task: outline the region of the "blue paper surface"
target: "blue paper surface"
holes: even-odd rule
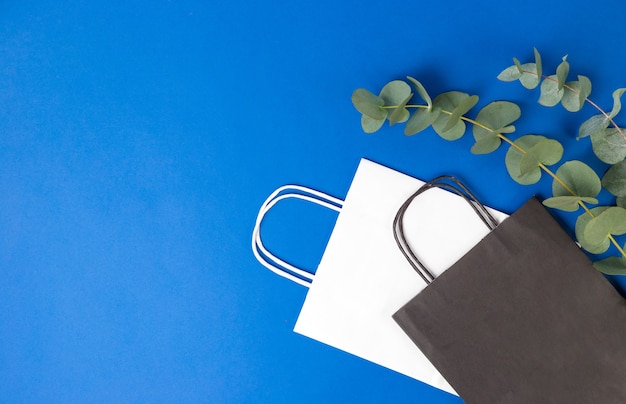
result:
[[[595,84],[591,98],[610,111],[612,90],[626,85],[623,19],[626,4],[616,0],[602,2],[602,7],[586,1],[466,2],[298,2],[138,1],[125,2],[1,2],[0,9],[0,402],[153,402],[286,403],[330,402],[459,403],[460,399],[291,332],[307,290],[272,274],[255,261],[249,246],[257,209],[268,194],[280,185],[299,182],[343,198],[362,156],[423,179],[449,173],[465,180],[487,204],[510,213],[532,195],[549,196],[550,179],[529,187],[513,183],[504,169],[504,149],[487,156],[470,155],[471,133],[455,143],[442,140],[431,129],[411,138],[402,136],[402,127],[384,127],[379,133],[365,136],[350,100],[352,91],[362,86],[376,93],[388,81],[410,75],[421,81],[432,94],[455,89],[481,96],[477,108],[499,98],[514,101],[523,108],[517,134],[533,133],[558,138],[568,150],[565,159],[584,159],[597,166],[587,140],[575,141],[578,125],[596,112],[588,106],[576,114],[536,104],[538,93],[495,78],[516,57],[530,62],[534,46],[544,55],[544,70],[550,73],[567,53],[572,75],[584,74]],[[270,215],[263,233],[269,247],[300,266],[315,269],[334,223],[334,214],[297,203],[286,203]],[[575,217],[556,214],[571,231]]]

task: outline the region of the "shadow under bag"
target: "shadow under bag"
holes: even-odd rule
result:
[[[472,194],[438,179],[419,189],[400,209],[394,223],[394,233],[400,249],[416,271],[429,285],[393,315],[394,319],[465,401],[470,404],[517,403],[626,403],[626,302],[601,273],[594,269],[590,261],[536,198],[531,198],[518,210],[496,227]],[[435,279],[419,260],[419,246],[410,247],[404,238],[402,224],[404,212],[413,199],[432,187],[453,188],[466,195],[467,202],[493,230],[457,262]]]

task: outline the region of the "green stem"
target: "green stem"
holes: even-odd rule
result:
[[[550,176],[569,193],[573,196],[577,194],[551,170],[542,163],[539,163],[539,167]],[[527,154],[526,150],[499,132],[497,136],[503,141],[507,143],[523,154]],[[478,121],[461,115],[460,119],[471,124],[482,128],[491,132],[494,132],[494,130]],[[609,235],[608,238],[622,256],[626,258],[626,253],[612,235]],[[595,216],[583,201],[578,201],[579,206],[589,215],[594,219]],[[429,109],[428,105],[413,104],[409,105],[405,105],[405,108],[412,108]],[[440,112],[448,115],[452,115],[452,111],[442,110]],[[384,106],[385,109],[397,108],[399,106]]]

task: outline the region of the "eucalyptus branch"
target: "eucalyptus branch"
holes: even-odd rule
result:
[[[407,77],[426,104],[408,104],[414,96],[411,87],[406,81],[395,80],[384,86],[378,96],[364,89],[357,89],[352,96],[352,102],[361,115],[361,122],[364,132],[371,133],[378,131],[387,120],[391,125],[405,122],[404,133],[409,136],[416,134],[430,127],[445,140],[457,140],[466,133],[466,123],[471,124],[475,142],[471,150],[475,154],[486,154],[497,150],[503,142],[510,145],[505,157],[506,170],[517,183],[528,185],[538,182],[543,172],[553,178],[552,196],[543,201],[545,206],[570,212],[583,209],[576,222],[576,236],[582,247],[592,254],[604,253],[612,244],[620,254],[593,263],[600,271],[612,274],[626,274],[626,253],[613,235],[626,234],[626,208],[614,206],[588,207],[598,204],[597,196],[602,188],[602,183],[595,171],[586,164],[576,160],[565,162],[555,171],[549,168],[559,162],[563,155],[563,147],[558,141],[541,136],[529,134],[512,141],[506,134],[515,132],[513,124],[522,114],[517,104],[507,101],[494,101],[482,108],[474,119],[465,115],[478,103],[478,97],[456,91],[443,93],[432,99],[422,84],[412,77]]]
[[[586,102],[601,113],[586,120],[578,129],[578,139],[587,137],[591,140],[593,151],[600,160],[608,164],[614,164],[621,163],[626,157],[626,131],[618,125],[614,119],[621,110],[621,103],[620,99],[626,88],[619,88],[613,92],[613,107],[611,111],[607,112],[589,98],[592,86],[590,80],[586,76],[578,75],[577,80],[567,81],[570,66],[565,55],[553,75],[544,75],[542,71],[542,63],[540,53],[534,49],[535,62],[522,64],[517,59],[513,57],[514,64],[501,72],[497,78],[503,81],[514,81],[519,80],[524,87],[528,89],[540,88],[539,103],[546,106],[554,106],[560,103],[564,108],[571,112],[578,112]]]

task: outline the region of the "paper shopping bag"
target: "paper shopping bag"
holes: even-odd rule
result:
[[[417,294],[394,315],[394,319],[467,403],[626,403],[626,302],[602,275],[593,268],[590,261],[537,199],[532,198],[448,269]],[[408,243],[400,248],[410,248],[414,257],[422,254],[420,245]],[[401,208],[396,221],[403,221]],[[421,361],[422,357],[416,354],[415,361]],[[403,231],[395,226],[396,233]]]
[[[397,248],[389,225],[400,205],[424,182],[364,159],[360,163],[344,202],[309,189],[290,186],[278,190],[262,205],[253,234],[253,251],[263,265],[286,278],[310,288],[294,328],[295,332],[355,355],[454,394],[452,388],[392,319],[392,314],[425,285],[420,279],[416,279],[407,261],[397,254]],[[304,199],[340,212],[320,263],[314,274],[295,267],[270,252],[261,242],[260,227],[264,214],[280,200],[292,197]],[[459,258],[489,231],[465,206],[465,201],[452,193],[438,189],[426,195],[406,212],[406,223],[429,223],[428,229],[435,227],[437,235],[422,232],[417,226],[407,226],[407,236],[411,241],[425,246],[423,260],[437,275]],[[443,249],[437,238],[446,238],[453,247]],[[500,220],[507,216],[491,209],[492,214]]]

